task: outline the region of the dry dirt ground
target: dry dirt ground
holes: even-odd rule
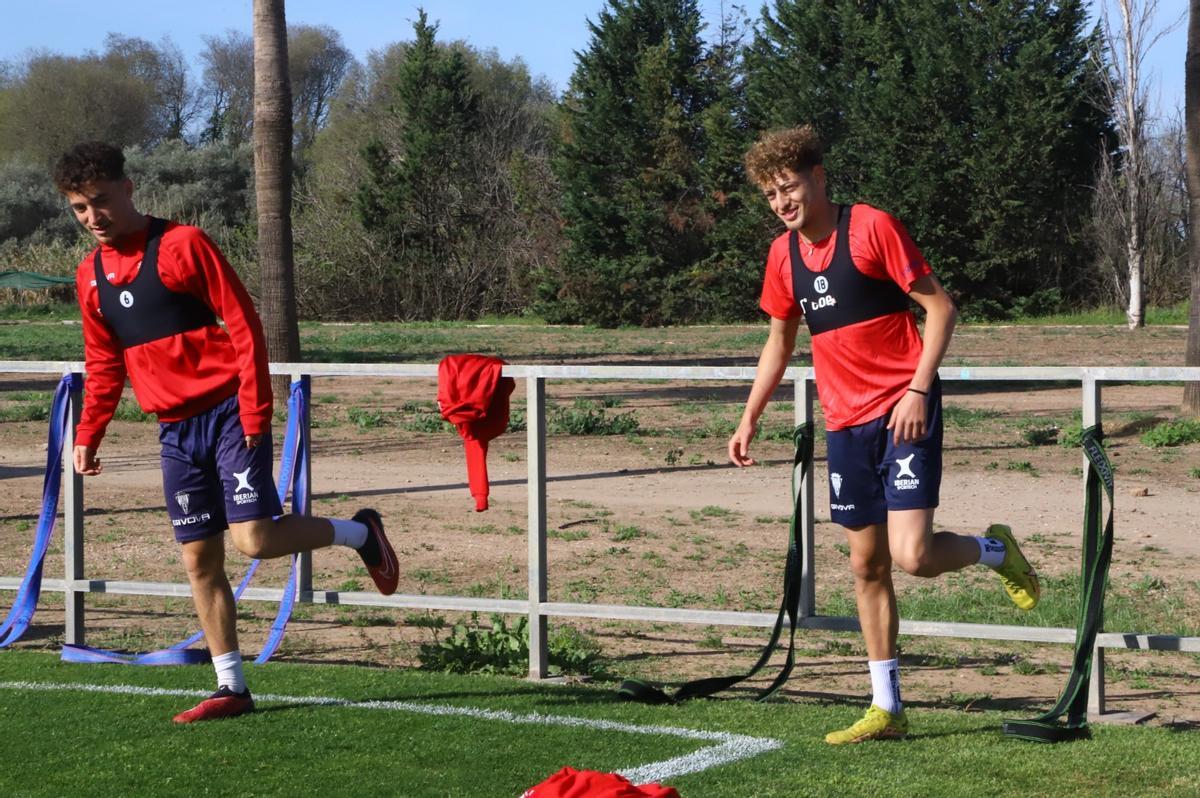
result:
[[[761,465],[740,471],[725,464],[725,444],[749,387],[740,383],[554,381],[546,391],[563,411],[582,404],[609,417],[633,413],[640,430],[623,436],[552,435],[547,445],[550,600],[775,611],[789,514],[791,407],[783,390],[765,419],[766,438],[754,444]],[[313,513],[346,518],[361,505],[378,506],[403,565],[400,593],[523,598],[527,581],[525,434],[510,433],[493,442],[491,510],[476,514],[466,489],[462,446],[453,432],[428,429],[436,389],[432,381],[331,378],[314,381]],[[1050,586],[1077,578],[1083,508],[1079,450],[1029,442],[1047,429],[1078,424],[1079,387],[1069,386],[947,383],[945,477],[937,523],[941,529],[978,533],[992,520],[1012,525]],[[1116,542],[1111,588],[1155,627],[1108,630],[1200,634],[1200,444],[1152,450],[1140,436],[1157,422],[1178,416],[1179,385],[1110,385],[1103,390],[1108,447],[1117,469]],[[105,474],[86,480],[86,574],[92,578],[183,581],[179,557],[165,521],[154,423],[114,421],[101,452]],[[905,701],[914,705],[995,709],[1025,715],[1049,707],[1065,682],[1071,650],[1066,646],[913,637],[902,638]],[[1159,327],[1135,334],[1108,328],[961,328],[947,358],[948,365],[1182,365],[1185,330]],[[745,669],[757,655],[766,633],[762,630],[626,622],[569,622],[600,645],[604,672],[669,680]],[[396,666],[416,665],[419,645],[434,637],[421,623],[452,613],[300,605],[278,659]],[[1148,709],[1158,713],[1154,723],[1200,727],[1200,655],[1110,651],[1107,657],[1109,710]],[[45,442],[45,422],[0,422],[0,576],[21,576],[39,507]],[[139,651],[178,639],[194,627],[188,600],[90,595],[87,604],[88,643]],[[854,634],[800,632],[798,668],[784,693],[800,700],[861,702],[869,690],[862,641]],[[954,621],[955,601],[994,602],[996,623],[1018,624],[1027,620],[1008,604],[994,576],[980,567],[932,583],[898,574],[903,608]],[[822,614],[845,611],[852,596],[842,531],[829,523],[822,444],[817,445],[817,605]],[[341,548],[318,552],[314,582],[317,589],[356,590],[370,583],[352,553]],[[35,624],[20,645],[54,651],[62,643],[61,597],[45,594]],[[242,604],[243,651],[256,652],[269,628],[274,606],[255,602]],[[708,350],[691,360],[671,356],[672,364],[753,365],[758,350],[751,335],[737,352]],[[29,390],[51,390],[53,380],[0,374],[0,407],[17,406]],[[1073,624],[1075,610],[1050,588],[1036,613]],[[282,585],[285,569],[279,562],[267,564],[255,584]],[[545,345],[546,354],[513,361],[582,362]],[[655,354],[604,357],[586,362],[654,363]],[[62,574],[61,544],[56,540],[46,567],[48,577]],[[229,572],[240,576],[246,560],[231,549]],[[524,408],[523,386],[518,384],[513,407]],[[522,352],[539,352],[537,340],[524,340]],[[7,609],[12,592],[0,592],[0,609]]]

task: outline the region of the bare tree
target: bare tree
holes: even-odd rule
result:
[[[1146,134],[1149,112],[1149,88],[1142,75],[1143,65],[1148,53],[1161,38],[1178,24],[1179,20],[1154,31],[1154,20],[1158,6],[1157,0],[1115,0],[1121,15],[1120,30],[1114,30],[1107,3],[1101,3],[1101,22],[1108,51],[1112,54],[1112,61],[1104,72],[1105,99],[1113,111],[1120,148],[1120,184],[1124,193],[1117,209],[1125,240],[1128,289],[1127,319],[1130,329],[1144,326],[1147,216],[1151,198],[1146,196],[1146,187],[1151,178],[1147,173]]]
[[[1191,271],[1191,286],[1189,326],[1185,364],[1189,366],[1200,366],[1200,0],[1191,0],[1185,66],[1185,110],[1187,145],[1187,181],[1189,200],[1188,246]],[[1200,381],[1185,384],[1183,407],[1185,411],[1200,417]]]
[[[208,118],[201,138],[206,141],[224,141],[235,147],[250,140],[253,118],[255,45],[253,39],[242,32],[230,30],[222,37],[205,37],[206,49],[199,55],[203,63],[204,101],[208,108]]]
[[[168,140],[183,139],[188,128],[199,112],[201,99],[198,90],[189,78],[186,58],[176,44],[168,37],[164,37],[159,45],[162,61],[162,72],[159,85],[161,109],[166,129],[165,135]]]
[[[354,60],[353,56],[342,42],[341,35],[335,30],[327,26],[298,25],[290,29],[288,42],[291,86],[293,93],[295,134],[297,150],[303,151],[313,144],[318,131],[326,122],[332,101]]]
[[[253,133],[258,229],[258,250],[260,274],[260,305],[269,355],[272,360],[293,362],[299,358],[300,351],[295,294],[291,209],[292,201],[292,98],[289,78],[284,0],[253,0],[254,108]]]

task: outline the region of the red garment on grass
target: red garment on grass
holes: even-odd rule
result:
[[[574,769],[570,767],[566,767],[541,783],[527,790],[521,798],[681,798],[674,788],[653,784],[636,786],[620,775],[616,774]]]
[[[867,423],[887,413],[906,391],[921,356],[922,343],[913,313],[906,310],[831,330],[813,338],[811,347],[818,393],[829,431]],[[899,220],[889,214],[863,203],[852,206],[848,233],[851,261],[861,273],[871,278],[892,280],[907,294],[917,280],[933,272]],[[787,232],[771,243],[759,306],[773,318],[785,320],[803,316],[794,298]],[[828,236],[810,247],[801,241],[800,252],[805,267],[815,275],[830,267],[838,233],[836,229]]]
[[[467,464],[469,489],[476,502],[476,512],[488,509],[489,487],[486,460],[488,442],[505,431],[509,418],[509,398],[515,387],[515,380],[500,375],[505,361],[498,358],[473,354],[457,354],[448,356],[439,363],[437,399],[442,418],[456,425],[464,443]]]
[[[189,418],[212,407],[234,394],[238,395],[241,421],[247,435],[269,432],[272,410],[272,397],[265,340],[260,319],[243,284],[215,244],[200,229],[168,221],[160,242],[157,264],[160,280],[169,291],[191,294],[206,303],[225,324],[194,329],[125,349],[101,314],[95,277],[93,249],[78,266],[76,276],[77,294],[81,311],[87,375],[84,403],[76,439],[77,445],[99,446],[128,378],[141,408],[167,423]],[[148,228],[110,246],[101,245],[101,257],[107,277],[114,286],[128,285],[138,275],[146,244]]]

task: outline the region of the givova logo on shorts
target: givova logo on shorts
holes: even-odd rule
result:
[[[180,518],[171,518],[172,525],[176,527],[187,526],[205,522],[211,519],[211,514],[207,512],[202,512],[189,515],[190,503],[190,494],[183,491],[174,494],[174,498],[184,517]]]

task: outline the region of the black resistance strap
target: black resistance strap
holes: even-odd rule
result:
[[[1030,720],[1006,720],[1003,724],[1004,735],[1023,740],[1050,743],[1090,738],[1090,731],[1087,724],[1087,704],[1093,654],[1096,638],[1103,625],[1103,603],[1114,538],[1113,506],[1114,486],[1112,469],[1101,443],[1103,435],[1098,425],[1083,430],[1082,446],[1088,461],[1088,472],[1085,489],[1085,509],[1081,583],[1081,602],[1072,669],[1066,687],[1054,707],[1046,713]],[[1101,485],[1108,498],[1108,515],[1102,531],[1103,500]],[[1065,713],[1066,723],[1058,721]]]
[[[675,704],[693,698],[706,697],[730,687],[753,676],[766,665],[777,646],[782,630],[785,614],[788,619],[790,636],[787,658],[781,671],[769,686],[759,693],[755,700],[763,701],[775,693],[788,679],[794,666],[794,641],[800,602],[802,574],[804,570],[803,549],[799,542],[800,527],[805,499],[804,491],[800,489],[802,481],[810,476],[815,433],[809,423],[794,428],[795,452],[792,477],[792,488],[795,501],[791,520],[784,578],[783,599],[770,639],[758,660],[749,671],[741,675],[706,678],[683,683],[673,695],[644,681],[632,679],[623,681],[618,690],[619,698],[651,704]]]

